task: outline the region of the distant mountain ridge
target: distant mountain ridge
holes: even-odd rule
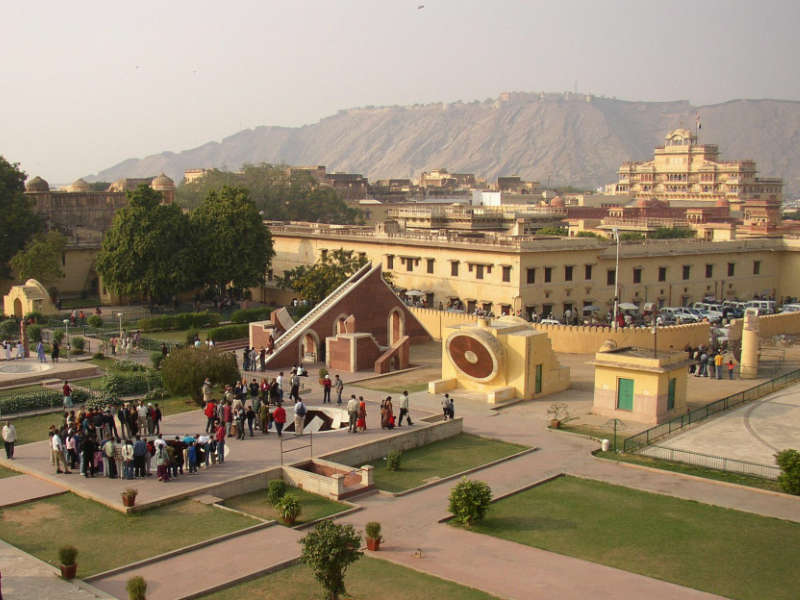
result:
[[[452,172],[471,172],[492,182],[498,175],[517,175],[544,183],[593,187],[617,180],[617,169],[623,161],[651,159],[655,147],[663,144],[665,134],[680,126],[694,129],[696,112],[701,116],[700,142],[718,144],[724,160],[755,159],[762,177],[783,177],[786,198],[800,196],[800,102],[780,100],[733,100],[719,104],[697,107],[686,101],[654,102],[627,101],[580,94],[505,93],[495,100],[402,106],[344,109],[311,125],[293,128],[268,125],[242,131],[223,139],[180,152],[164,152],[139,159],[128,159],[86,179],[99,180],[150,176],[163,171],[179,183],[186,168],[237,168],[246,163],[283,163],[293,165],[326,165],[329,171],[362,173],[372,180],[391,177],[417,177],[421,171],[443,166]]]

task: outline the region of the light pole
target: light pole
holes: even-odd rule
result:
[[[69,354],[70,344],[68,327],[69,325],[69,319],[64,319],[63,322],[65,326],[65,330],[66,352],[66,360],[69,360]]]
[[[119,331],[120,339],[122,339],[123,331],[122,327],[122,323],[123,313],[119,312],[118,311],[117,316],[119,320]]]
[[[618,322],[617,318],[618,314],[619,296],[619,278],[618,274],[619,270],[619,259],[620,241],[618,228],[614,227],[613,232],[616,242],[616,253],[615,278],[615,287],[613,313],[613,326],[616,331],[618,326]]]

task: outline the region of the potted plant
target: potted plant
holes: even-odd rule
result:
[[[133,507],[135,504],[136,497],[138,493],[138,490],[133,488],[127,488],[121,492],[121,496],[124,507]]]
[[[372,521],[374,522],[368,522],[365,526],[367,546],[370,551],[379,551],[380,547],[380,543],[382,540],[380,523]]]
[[[146,596],[147,584],[143,577],[139,576],[129,578],[126,584],[126,589],[128,593],[129,600],[146,600]]]
[[[329,373],[328,369],[327,369],[323,367],[319,369],[319,380],[318,380],[320,385],[323,385],[324,380],[325,376]]]
[[[280,501],[277,508],[282,520],[289,526],[293,526],[295,523],[301,511],[300,503],[294,496],[287,494]]]
[[[550,428],[560,428],[561,424],[569,419],[569,414],[567,405],[564,403],[552,403],[547,412],[547,413],[550,418]]]
[[[77,569],[76,556],[77,558],[78,550],[73,546],[68,545],[60,547],[58,553],[59,557],[61,574],[64,579],[70,580],[75,577]]]

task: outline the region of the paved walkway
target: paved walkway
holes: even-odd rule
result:
[[[69,582],[60,578],[60,573],[58,569],[0,540],[0,563],[2,574],[2,587],[3,597],[9,600],[89,600],[95,599],[112,600],[112,597],[81,582]]]
[[[64,488],[52,484],[39,478],[29,475],[19,475],[5,478],[0,478],[0,508],[61,494],[65,492]]]

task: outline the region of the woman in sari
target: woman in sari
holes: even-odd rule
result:
[[[363,397],[359,396],[359,405],[357,423],[357,431],[365,431],[367,427],[366,426],[366,405]]]

